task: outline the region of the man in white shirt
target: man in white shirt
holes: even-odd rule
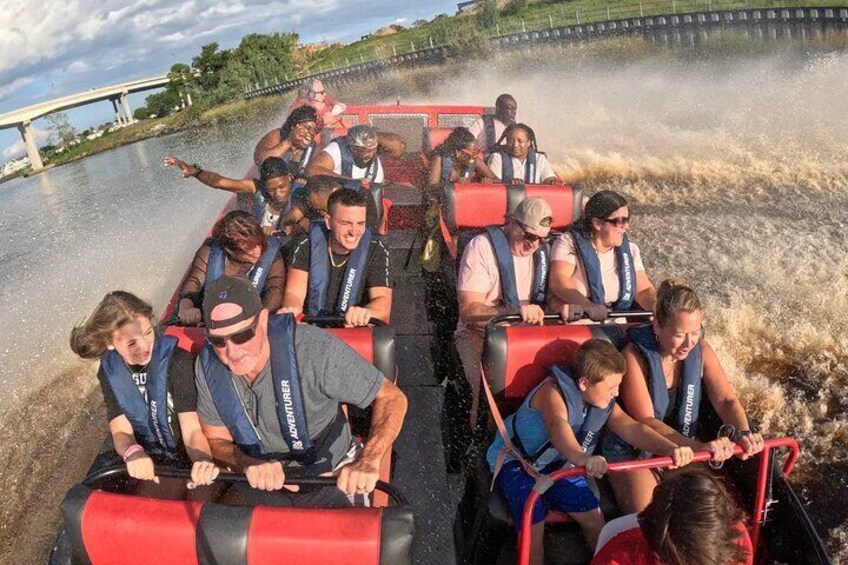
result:
[[[376,128],[366,125],[357,125],[349,129],[347,135],[333,141],[317,156],[311,161],[307,169],[307,177],[318,175],[326,175],[342,178],[361,180],[366,187],[372,183],[383,183],[384,174],[380,156],[384,154],[397,158],[401,156],[405,150],[405,142],[397,134],[378,132]]]
[[[516,122],[517,107],[517,103],[515,99],[512,95],[504,93],[496,99],[494,115],[490,114],[485,114],[476,121],[469,127],[469,131],[474,135],[478,142],[479,147],[483,148],[484,155],[488,155],[501,137],[506,127]]]

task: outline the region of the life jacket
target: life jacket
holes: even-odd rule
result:
[[[497,226],[487,226],[486,232],[491,242],[498,265],[502,297],[504,305],[512,308],[520,306],[517,288],[514,260],[509,247],[509,241],[502,229]],[[541,245],[533,254],[534,274],[531,289],[530,300],[531,304],[545,304],[550,270],[548,249],[546,245]]]
[[[483,114],[482,117],[485,135],[485,142],[486,152],[492,152],[497,142],[495,124],[494,124],[495,116],[491,114]]]
[[[590,299],[594,304],[605,305],[605,293],[599,259],[592,243],[585,237],[579,229],[574,228],[570,230],[586,274],[589,289]],[[613,311],[622,311],[630,309],[634,303],[636,277],[634,263],[628,238],[625,233],[621,246],[615,248],[615,257],[620,285],[619,298],[612,306]]]
[[[508,150],[504,147],[498,147],[495,152],[500,154],[502,163],[501,178],[504,182],[508,182],[515,178],[512,157]],[[528,151],[526,159],[524,180],[525,184],[535,184],[535,180],[537,165],[537,151],[531,147]]]
[[[602,430],[606,424],[616,401],[613,400],[603,409],[592,406],[584,406],[583,397],[572,376],[570,369],[564,366],[552,366],[551,375],[555,380],[565,400],[568,413],[568,421],[578,443],[584,452],[591,455],[596,449]],[[556,460],[562,457],[549,439],[534,453],[527,453],[523,447],[521,434],[515,425],[516,420],[514,416],[511,420],[511,434],[513,443],[527,461],[537,469],[543,469]]]
[[[312,465],[319,457],[328,458],[328,454],[318,452],[316,445],[322,442],[310,438],[294,345],[296,322],[291,314],[268,316],[268,337],[270,344],[270,354],[271,372],[277,408],[277,416],[283,437],[290,451],[290,458],[304,465]],[[236,444],[248,455],[255,458],[268,459],[273,456],[263,444],[257,429],[246,412],[239,394],[232,380],[231,372],[218,358],[208,341],[201,352],[200,359],[204,376],[217,411]],[[321,434],[334,433],[343,428],[345,421],[343,415],[337,417]]]
[[[147,367],[146,401],[136,384],[128,367],[117,351],[111,350],[100,361],[112,391],[122,411],[130,422],[137,438],[148,453],[163,456],[177,456],[177,444],[168,419],[168,369],[170,360],[178,341],[175,336],[157,336],[154,341],[151,359]]]
[[[261,291],[270,271],[271,267],[279,252],[280,242],[276,237],[271,236],[267,236],[267,247],[265,251],[258,260],[248,272],[246,276],[253,286],[259,291]],[[223,275],[224,271],[226,256],[222,248],[218,242],[213,239],[210,243],[210,250],[205,282],[210,283]]]
[[[353,177],[354,158],[349,146],[348,138],[344,137],[335,141],[340,148],[341,162],[341,174],[347,177]],[[377,176],[380,166],[379,151],[374,157],[365,170],[364,178],[376,183]]]
[[[257,189],[252,198],[252,216],[261,224],[267,207],[270,201],[270,198],[265,188],[263,180],[256,180]],[[291,208],[291,199],[288,200],[287,206],[282,209],[274,229],[278,231],[281,227],[280,225],[286,212]],[[293,182],[292,187],[292,192],[295,186]]]
[[[293,164],[291,160],[292,153],[290,150],[282,157],[289,165],[290,172],[294,178],[306,178],[306,169],[314,154],[317,147],[317,145],[313,140],[308,147],[303,152],[299,161]]]
[[[329,309],[326,303],[331,269],[330,260],[329,241],[328,236],[329,232],[322,222],[312,222],[309,233],[310,249],[310,263],[307,306],[307,315],[314,316],[330,312],[343,315],[350,307],[355,304],[363,289],[365,278],[365,270],[372,237],[370,229],[366,229],[356,249],[349,254],[342,279],[342,285],[334,308]]]
[[[682,435],[693,439],[696,434],[702,390],[702,350],[700,340],[683,362],[682,382],[679,391],[673,428]],[[660,421],[664,420],[669,407],[669,396],[655,334],[651,324],[632,327],[628,331],[628,336],[633,344],[637,347],[647,361],[649,366],[648,385],[654,409],[654,417]]]
[[[454,157],[451,155],[446,155],[441,158],[442,165],[440,183],[443,185],[451,182],[451,175],[454,164]],[[474,171],[473,167],[468,167],[462,171],[458,180],[469,180]]]

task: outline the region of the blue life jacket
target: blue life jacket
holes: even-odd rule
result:
[[[441,157],[442,167],[441,171],[440,184],[446,184],[451,182],[451,173],[453,169],[454,161],[454,157],[451,155],[446,155]],[[469,180],[474,171],[473,167],[468,167],[464,170],[461,173],[458,180]]]
[[[279,252],[280,244],[280,240],[272,236],[267,236],[267,246],[266,250],[259,259],[248,272],[246,276],[251,283],[257,290],[261,292],[270,271],[271,267]],[[210,243],[210,251],[206,275],[205,284],[210,283],[223,275],[225,266],[226,257],[222,248],[218,242],[213,239]]]
[[[172,336],[157,336],[154,341],[152,355],[147,368],[146,401],[136,384],[128,367],[117,351],[111,350],[100,360],[111,389],[122,411],[130,422],[137,438],[148,453],[166,456],[177,456],[177,444],[168,419],[168,366],[178,339]]]
[[[347,136],[335,141],[339,146],[341,158],[341,174],[347,177],[353,177],[353,168],[355,164],[353,155],[350,149]],[[375,183],[379,169],[380,163],[379,151],[366,168],[363,177]]]
[[[310,263],[307,306],[307,315],[314,316],[330,312],[342,315],[357,301],[363,289],[365,278],[365,270],[372,237],[370,229],[366,229],[356,249],[351,252],[348,258],[342,278],[342,284],[336,303],[331,310],[326,303],[327,299],[331,267],[330,263],[328,231],[322,222],[312,222],[309,233],[310,249]]]
[[[518,294],[515,270],[513,257],[509,247],[509,241],[502,229],[497,226],[489,226],[485,228],[492,245],[498,266],[501,286],[501,292],[504,306],[514,308],[520,306]],[[534,274],[530,297],[530,303],[535,304],[545,304],[549,277],[549,257],[547,245],[542,245],[533,253],[534,269]]]
[[[495,116],[491,114],[483,114],[482,117],[485,135],[485,151],[488,153],[492,152],[498,141],[496,138],[496,132],[494,120],[495,120]]]
[[[605,293],[599,260],[595,248],[579,229],[574,228],[570,230],[587,277],[590,299],[594,304],[605,305]],[[615,248],[615,256],[620,285],[619,298],[612,306],[613,311],[622,311],[630,309],[633,304],[635,295],[636,273],[628,237],[625,233],[621,246]]]
[[[260,180],[256,180],[257,190],[253,195],[252,206],[252,215],[257,221],[261,223],[264,217],[265,212],[269,202],[270,202],[270,198],[264,185],[264,182]],[[273,226],[275,230],[279,230],[282,219],[285,212],[285,207],[281,212],[277,221],[277,225]],[[294,184],[292,184],[292,191],[294,188]]]
[[[294,346],[295,332],[295,320],[291,314],[268,316],[268,336],[271,352],[271,370],[277,407],[277,415],[283,437],[290,450],[293,459],[304,465],[312,465],[318,455],[314,444],[309,435]],[[229,370],[218,358],[211,346],[207,341],[200,355],[204,376],[217,411],[237,445],[251,457],[266,459],[272,455],[262,444],[262,439],[246,412]]]
[[[555,380],[565,400],[568,413],[568,421],[578,443],[586,454],[592,455],[597,447],[602,430],[606,424],[615,404],[614,399],[603,409],[592,406],[585,407],[581,393],[572,376],[570,369],[564,366],[552,366],[551,375]],[[529,463],[540,469],[546,467],[553,461],[562,457],[549,439],[540,448],[533,453],[526,453],[522,443],[521,433],[515,427],[516,418],[511,420],[512,428],[513,443]]]
[[[682,435],[693,439],[696,435],[702,390],[702,349],[700,341],[689,353],[683,363],[682,381],[678,393],[674,429]],[[654,409],[654,418],[663,421],[669,408],[669,396],[655,334],[651,325],[647,324],[633,327],[628,330],[628,336],[647,361],[649,366],[648,385]]]
[[[292,154],[291,150],[286,152],[282,157],[289,165],[290,172],[295,179],[304,178],[306,177],[306,169],[314,154],[317,147],[316,143],[313,140],[308,147],[303,152],[299,161],[295,163],[292,163]]]
[[[509,182],[515,178],[512,157],[507,148],[503,147],[499,147],[496,151],[501,157],[502,164],[501,179],[505,182]],[[531,147],[528,151],[526,158],[525,174],[523,179],[525,184],[535,184],[535,180],[537,165],[537,151]]]

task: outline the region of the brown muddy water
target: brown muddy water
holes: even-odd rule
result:
[[[476,62],[393,74],[377,82],[343,88],[350,102],[385,101],[491,104],[498,93],[509,91],[519,100],[519,120],[531,125],[557,171],[569,181],[579,182],[588,194],[605,188],[622,192],[633,205],[632,238],[640,244],[648,271],[655,284],[669,276],[686,280],[701,293],[709,338],[754,421],[767,435],[791,434],[804,448],[793,481],[816,519],[836,561],[848,562],[848,327],[844,313],[848,305],[848,52],[844,36],[815,43],[756,44],[724,39],[692,49],[655,47],[634,39],[543,50]],[[121,287],[152,299],[160,311],[224,197],[161,168],[161,157],[168,152],[233,175],[246,169],[253,143],[278,116],[250,124],[149,140],[0,187],[0,321],[5,329],[0,340],[0,563],[43,563],[59,524],[58,504],[65,490],[81,477],[105,435],[104,414],[94,375],[96,366],[74,362],[66,346],[69,328],[87,313],[105,292]]]

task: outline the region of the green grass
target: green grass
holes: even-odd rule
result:
[[[498,27],[479,32],[488,37],[614,19],[622,19],[640,16],[693,12],[711,9],[725,9],[767,7],[848,6],[848,0],[724,0],[668,0],[640,2],[636,1],[580,0],[562,1],[540,0],[528,5],[519,16],[501,17]],[[326,49],[322,57],[300,72],[298,76],[306,76],[334,69],[408,53],[432,46],[440,46],[439,36],[445,25],[444,20],[385,36],[374,36],[343,46]],[[458,25],[468,26],[467,33],[475,33],[474,16],[457,15],[447,19]]]

